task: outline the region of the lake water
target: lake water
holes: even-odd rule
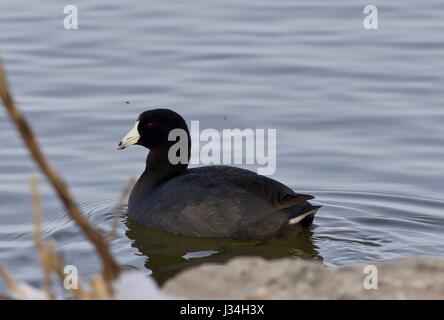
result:
[[[188,121],[199,120],[201,128],[277,128],[277,169],[273,177],[298,191],[313,193],[323,208],[318,212],[313,229],[294,240],[277,239],[267,242],[243,242],[224,240],[183,238],[136,226],[122,216],[112,248],[120,264],[153,274],[160,283],[183,268],[209,261],[221,262],[238,255],[258,255],[270,258],[289,256],[322,260],[325,265],[341,266],[368,261],[385,260],[407,255],[418,254],[444,257],[444,35],[443,2],[438,0],[414,1],[371,1],[379,8],[379,29],[370,31],[362,27],[364,1],[192,1],[185,3],[181,1],[72,1],[79,9],[79,29],[68,31],[63,28],[63,2],[52,0],[38,2],[2,0],[0,6],[0,49],[16,99],[31,123],[47,155],[69,184],[79,204],[92,223],[102,230],[111,230],[113,212],[120,193],[130,177],[137,177],[143,170],[146,150],[138,147],[116,152],[116,145],[131,127],[140,111],[157,107],[169,107],[182,114]],[[32,239],[32,223],[29,178],[36,170],[4,110],[0,107],[0,264],[9,268],[16,279],[39,283],[41,274]],[[79,231],[67,217],[50,187],[41,176],[40,188],[44,205],[44,237],[55,238],[68,263],[75,264],[84,277],[100,270],[94,252]]]

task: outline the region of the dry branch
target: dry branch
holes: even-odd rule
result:
[[[0,96],[12,121],[13,121],[32,157],[51,184],[56,191],[59,197],[63,203],[69,215],[77,224],[87,237],[94,245],[101,259],[103,270],[104,279],[109,283],[118,276],[120,272],[120,268],[113,258],[109,250],[107,240],[106,242],[101,233],[91,226],[81,213],[65,183],[51,166],[48,160],[42,151],[28,123],[18,107],[13,100],[7,82],[5,73],[0,60]]]

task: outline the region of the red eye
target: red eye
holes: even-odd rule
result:
[[[153,122],[149,122],[145,124],[145,128],[153,128],[154,127],[154,123]]]

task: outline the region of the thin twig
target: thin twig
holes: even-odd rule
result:
[[[118,206],[115,211],[114,214],[113,218],[112,229],[109,235],[109,239],[112,240],[116,237],[117,233],[117,229],[120,216],[125,205],[125,202],[129,194],[135,183],[135,179],[131,178],[126,186],[122,191],[120,197]]]
[[[18,107],[13,100],[10,91],[8,87],[6,77],[0,60],[0,95],[4,105],[8,112],[11,119],[14,123],[30,153],[40,169],[48,179],[57,193],[64,205],[68,213],[71,217],[94,245],[101,259],[103,270],[104,279],[109,283],[118,276],[120,272],[120,268],[109,251],[108,244],[104,239],[101,233],[91,226],[81,213],[65,183],[51,166],[45,155],[43,153],[30,127]]]
[[[0,275],[4,280],[10,291],[18,297],[24,298],[26,297],[26,293],[20,288],[10,274],[7,269],[2,267],[1,269],[0,267]]]
[[[64,264],[61,257],[57,252],[55,242],[52,238],[46,242],[45,248],[47,253],[48,258],[48,262],[50,266],[52,271],[59,277],[60,284],[65,290],[69,290],[75,298],[79,299],[83,299],[85,293],[80,283],[77,283],[77,289],[67,289],[64,284],[65,278],[64,268]]]
[[[54,294],[52,292],[51,267],[48,260],[48,254],[46,249],[42,241],[41,232],[42,234],[41,225],[41,200],[40,195],[38,191],[38,184],[36,175],[33,175],[30,181],[33,204],[34,229],[33,236],[34,242],[39,254],[39,257],[44,277],[43,284],[43,288],[50,300],[55,298]]]
[[[91,279],[91,289],[90,298],[96,300],[100,299],[103,300],[110,299],[111,295],[106,285],[105,281],[101,275],[97,275]]]

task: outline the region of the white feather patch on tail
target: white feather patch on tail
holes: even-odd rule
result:
[[[299,223],[301,221],[308,216],[316,212],[317,209],[313,210],[312,210],[306,213],[291,219],[290,219],[288,223],[291,225]]]

